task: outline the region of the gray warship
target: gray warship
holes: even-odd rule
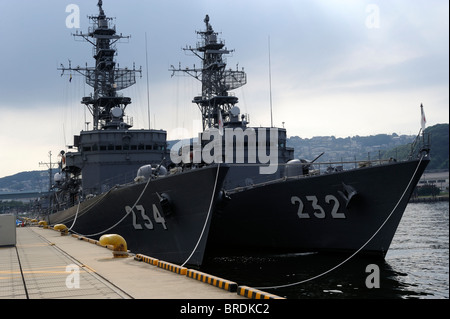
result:
[[[411,195],[429,161],[429,138],[421,128],[407,160],[401,161],[393,159],[353,162],[344,169],[344,163],[318,163],[321,153],[313,160],[293,159],[293,149],[286,146],[286,129],[273,127],[250,127],[248,114],[240,114],[238,99],[231,91],[247,83],[245,71],[228,69],[225,57],[231,52],[213,29],[208,15],[204,18],[205,30],[196,32],[201,39],[195,47],[187,46],[184,50],[191,52],[201,60],[201,67],[170,67],[172,75],[189,75],[201,81],[203,93],[192,100],[198,107],[202,115],[204,131],[196,139],[172,148],[172,152],[182,153],[185,160],[196,166],[206,157],[210,162],[213,154],[213,162],[227,164],[229,169],[223,185],[223,197],[214,210],[204,255],[208,259],[225,256],[271,255],[311,252],[366,254],[385,257]]]
[[[61,67],[63,74],[80,73],[94,89],[93,95],[83,98],[82,102],[93,114],[94,130],[81,132],[74,140],[77,151],[61,152],[61,169],[55,183],[54,202],[55,212],[46,216],[50,224],[65,223],[71,232],[94,238],[106,233],[117,233],[125,238],[131,251],[175,263],[199,266],[217,257],[314,252],[347,252],[385,256],[409,199],[429,161],[428,139],[419,133],[416,146],[406,161],[387,160],[367,161],[345,169],[342,163],[319,163],[320,155],[312,161],[294,158],[294,149],[287,147],[287,129],[274,127],[251,127],[249,115],[242,114],[238,105],[239,100],[232,91],[248,83],[244,70],[227,68],[225,57],[231,52],[213,29],[208,15],[204,18],[205,29],[197,33],[201,39],[196,46],[184,48],[201,60],[201,67],[170,67],[172,75],[190,75],[202,82],[202,94],[193,98],[201,113],[203,129],[197,137],[177,142],[168,150],[165,130],[132,130],[125,116],[125,109],[132,101],[116,92],[135,83],[136,69],[119,69],[114,62],[114,44],[120,37],[106,16],[99,0],[99,15],[91,17],[93,25],[88,34],[76,33],[94,45],[96,64],[95,68]],[[116,179],[129,173],[134,174],[124,180]]]
[[[82,131],[74,137],[74,144],[68,152],[60,151],[60,170],[55,175],[51,203],[51,211],[44,216],[49,225],[63,224],[72,232],[86,237],[98,239],[102,234],[119,234],[126,240],[128,248],[134,252],[144,254],[170,262],[200,264],[203,258],[206,237],[200,240],[206,218],[211,212],[220,194],[227,169],[226,165],[212,165],[194,170],[184,167],[171,167],[165,130],[132,129],[132,120],[125,115],[125,110],[131,103],[131,98],[123,96],[120,91],[135,84],[137,75],[142,70],[119,68],[115,61],[116,51],[115,43],[125,36],[117,33],[110,17],[106,17],[101,0],[98,3],[99,15],[89,17],[91,24],[88,33],[77,32],[74,36],[82,38],[93,45],[94,58],[96,62],[94,67],[74,67],[61,65],[62,75],[78,74],[84,76],[87,84],[93,88],[93,93],[81,99],[81,103],[92,113],[93,125],[91,130]]]

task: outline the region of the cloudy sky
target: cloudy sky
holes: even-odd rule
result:
[[[275,0],[163,0],[103,0],[103,8],[108,16],[114,17],[118,33],[132,36],[127,43],[119,43],[117,61],[121,67],[143,66],[143,75],[136,85],[122,92],[134,101],[126,110],[133,119],[135,129],[148,127],[167,130],[169,139],[194,136],[200,128],[200,114],[196,105],[190,102],[200,91],[200,82],[188,77],[171,77],[170,65],[199,66],[199,61],[181,50],[188,45],[194,46],[198,40],[195,30],[203,30],[205,14],[209,15],[211,24],[225,41],[227,48],[236,50],[227,59],[229,68],[244,67],[249,84],[234,91],[239,98],[241,111],[249,114],[252,126],[270,126],[269,53],[269,38],[272,81],[273,120],[275,126],[285,126],[289,136],[309,137],[328,135],[340,137],[386,133],[417,134],[420,128],[420,103],[424,105],[428,126],[449,121],[449,2],[445,0]],[[75,41],[71,34],[77,31],[87,31],[90,23],[86,16],[98,13],[97,0],[0,0],[0,35],[2,42],[0,53],[0,178],[23,171],[45,169],[39,162],[49,162],[48,152],[52,152],[54,162],[60,150],[73,143],[73,136],[86,127],[86,122],[92,122],[90,115],[80,103],[81,97],[89,95],[91,91],[80,76],[74,76],[71,82],[56,69],[60,64],[76,66],[93,65],[92,50],[88,43]],[[69,4],[80,9],[79,29],[69,22],[75,22]],[[146,58],[146,36],[148,45],[149,107],[147,102]],[[150,125],[148,119],[148,107],[150,111]]]

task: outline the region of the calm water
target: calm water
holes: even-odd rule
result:
[[[316,254],[292,255],[280,257],[250,258],[221,258],[216,264],[205,267],[204,271],[236,282],[240,285],[246,285],[260,288],[265,291],[291,299],[316,299],[389,298],[449,299],[449,202],[439,202],[437,203],[412,203],[407,206],[405,213],[385,260],[367,257],[355,257],[327,274],[316,279],[286,287],[273,289],[268,287],[297,283],[312,278],[325,272],[344,261],[349,256],[324,256]],[[373,275],[370,271],[366,272],[366,267],[371,264],[379,267],[379,288],[367,288],[365,279]]]

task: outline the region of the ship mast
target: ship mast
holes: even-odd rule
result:
[[[209,21],[209,17],[207,14],[204,20],[206,26],[206,30],[197,32],[201,40],[194,49],[190,46],[182,49],[186,51],[190,51],[202,60],[202,67],[184,68],[171,66],[172,76],[177,73],[185,73],[202,82],[202,95],[195,97],[192,102],[197,104],[202,114],[203,130],[212,127],[217,127],[219,119],[219,111],[225,123],[229,121],[232,115],[231,109],[238,103],[238,98],[229,93],[228,91],[238,88],[246,84],[246,72],[242,71],[226,69],[226,61],[223,56],[229,54],[234,51],[225,48],[225,44],[221,40],[217,38],[218,33],[214,31]]]
[[[96,16],[90,16],[91,26],[88,33],[76,32],[73,37],[81,37],[86,41],[93,45],[94,58],[96,61],[95,67],[80,67],[78,66],[73,68],[70,60],[67,68],[63,65],[57,70],[61,70],[63,75],[65,71],[69,71],[71,77],[73,71],[83,75],[86,79],[86,83],[93,88],[93,93],[86,97],[83,97],[81,103],[85,105],[90,111],[93,117],[93,130],[108,129],[127,129],[132,127],[132,121],[126,121],[125,112],[126,107],[131,103],[131,98],[125,97],[117,92],[136,84],[136,73],[141,74],[141,69],[136,70],[133,63],[133,69],[123,68],[119,68],[114,59],[116,52],[115,43],[122,39],[128,39],[131,37],[116,33],[115,25],[111,23],[112,18],[106,17],[105,13],[102,7],[102,0],[98,0],[99,14]]]

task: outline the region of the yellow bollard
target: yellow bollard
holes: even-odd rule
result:
[[[128,257],[127,243],[123,237],[117,234],[108,234],[101,236],[99,240],[99,243],[104,246],[112,246],[113,254],[115,258]]]
[[[54,225],[53,229],[61,232],[61,236],[67,235],[68,234],[68,230],[66,226],[67,225],[61,224],[57,224],[55,225]]]

